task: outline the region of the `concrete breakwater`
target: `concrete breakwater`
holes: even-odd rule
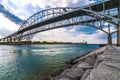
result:
[[[97,50],[92,52],[87,55],[81,57],[74,60],[73,59],[73,63],[75,63],[72,67],[65,69],[61,74],[56,76],[57,77],[55,77],[50,80],[120,80],[120,48],[116,47],[117,46],[113,46],[107,45],[109,46],[105,46]]]

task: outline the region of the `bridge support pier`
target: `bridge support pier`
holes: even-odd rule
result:
[[[16,41],[15,37],[13,40],[14,44]]]
[[[12,37],[10,37],[10,45],[12,42]]]
[[[108,45],[112,45],[112,34],[109,33],[108,36]]]
[[[117,29],[117,46],[120,46],[120,22]]]
[[[5,42],[5,39],[3,39],[3,42]]]
[[[9,38],[7,38],[7,42],[9,42]]]
[[[120,22],[118,23],[117,32],[117,46],[120,46]],[[120,2],[119,0],[118,7],[118,18],[120,18]]]

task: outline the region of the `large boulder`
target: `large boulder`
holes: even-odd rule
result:
[[[94,69],[98,67],[97,66],[104,60],[97,59],[94,65]]]
[[[67,72],[68,74],[71,70],[72,69],[67,69],[63,71],[60,76],[63,77],[70,78],[67,76]]]
[[[83,69],[79,68],[73,68],[75,69],[70,69],[72,70],[68,72],[67,71],[66,76],[72,79],[76,79],[82,76],[84,73]]]
[[[120,63],[113,61],[104,61],[103,63],[108,66],[118,69],[120,72]]]
[[[96,60],[96,55],[92,54],[94,55],[91,55],[85,59],[85,62],[90,63],[88,64],[94,65]]]
[[[87,69],[92,69],[93,68],[93,64],[92,66],[91,64],[86,62],[82,62],[82,63],[78,65],[78,68]]]
[[[80,80],[86,80],[86,79],[89,75],[92,70],[93,69],[90,69],[86,70],[84,74],[81,78]]]
[[[116,68],[115,68],[105,65],[105,64],[104,60],[103,62],[99,64],[97,68],[92,70],[90,74],[87,78],[86,80],[115,80],[119,79],[120,75],[120,70],[119,70]]]
[[[104,53],[106,54],[99,55],[98,58],[99,60],[110,61],[120,62],[120,53]]]

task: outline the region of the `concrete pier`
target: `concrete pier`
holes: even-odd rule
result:
[[[120,46],[120,22],[119,25],[117,29],[117,45]]]
[[[120,46],[120,21],[119,21],[117,29],[117,45]],[[119,0],[118,7],[118,17],[120,20],[120,2]]]
[[[93,52],[92,52],[85,56],[79,58],[73,61],[76,64],[72,66],[72,67],[65,70],[59,75],[58,75],[50,80],[120,80],[120,48],[115,46],[111,46],[109,45],[104,47],[103,47]]]

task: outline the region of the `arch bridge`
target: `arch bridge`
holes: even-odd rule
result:
[[[91,27],[96,28],[102,31],[108,35],[108,44],[112,45],[112,34],[116,33],[117,31],[117,44],[120,45],[120,1],[118,0],[106,0],[99,2],[90,4],[82,7],[78,7],[74,8],[70,7],[60,8],[54,8],[48,9],[38,12],[30,17],[20,26],[19,30],[12,34],[11,34],[4,38],[0,39],[1,42],[7,42],[12,43],[26,41],[26,40],[29,41],[32,39],[35,34],[41,32],[53,29],[64,27],[75,25],[83,25]]]

